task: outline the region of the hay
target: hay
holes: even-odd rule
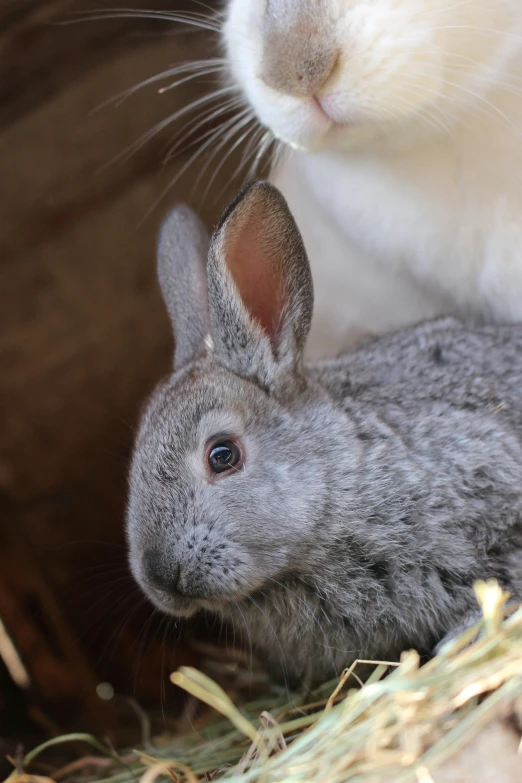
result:
[[[240,711],[218,685],[196,669],[182,668],[171,676],[172,681],[219,712],[226,718],[212,721],[199,732],[175,739],[147,754],[137,751],[123,758],[88,735],[73,735],[48,742],[27,755],[18,771],[12,774],[8,783],[45,783],[78,780],[78,769],[59,771],[50,779],[27,776],[27,767],[46,747],[59,742],[83,740],[105,755],[103,773],[93,765],[90,776],[84,774],[81,781],[112,783],[152,783],[159,779],[187,783],[216,780],[238,783],[402,783],[432,781],[433,773],[522,697],[522,607],[509,611],[504,607],[507,599],[494,580],[476,585],[476,593],[483,612],[482,621],[445,646],[436,657],[421,667],[416,651],[405,652],[399,663],[373,662],[374,670],[365,686],[345,692],[356,676],[355,665],[345,672],[339,682],[327,684],[313,694],[312,703],[305,704],[298,695],[292,701],[274,700],[270,706],[263,700],[247,705]]]

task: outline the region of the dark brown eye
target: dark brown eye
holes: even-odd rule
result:
[[[239,447],[234,441],[225,440],[214,444],[211,448],[208,455],[208,463],[211,470],[214,474],[222,474],[240,465],[241,459],[241,453]]]

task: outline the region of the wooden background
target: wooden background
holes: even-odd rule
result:
[[[122,720],[96,696],[96,684],[109,681],[119,694],[133,695],[144,708],[157,711],[168,672],[179,663],[198,661],[184,634],[167,633],[139,596],[127,573],[123,530],[127,468],[137,415],[143,400],[171,363],[172,339],[155,278],[155,242],[159,223],[170,205],[179,199],[194,204],[210,226],[241,182],[230,180],[238,155],[224,165],[205,199],[190,191],[204,163],[196,161],[157,204],[158,197],[194,151],[194,147],[164,165],[166,144],[187,120],[162,131],[126,160],[114,163],[114,158],[160,121],[210,88],[208,83],[189,83],[159,95],[156,84],[139,91],[122,103],[94,110],[113,96],[177,62],[211,56],[215,41],[209,33],[182,34],[182,26],[166,21],[126,18],[68,24],[70,9],[94,10],[115,5],[104,0],[62,1],[0,0],[0,579],[0,617],[18,648],[31,676],[32,687],[22,695],[0,668],[0,735],[6,740],[40,730],[50,732],[79,727],[103,731]],[[198,9],[193,3],[170,0],[161,7]],[[126,7],[158,8],[147,0],[125,2]]]

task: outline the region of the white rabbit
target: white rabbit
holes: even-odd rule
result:
[[[271,176],[286,198],[302,233],[312,267],[317,300],[308,352],[313,358],[340,350],[355,331],[388,331],[421,318],[448,312],[478,321],[511,322],[522,319],[522,2],[516,0],[322,0],[229,0],[222,33],[232,75],[261,122],[289,150]]]

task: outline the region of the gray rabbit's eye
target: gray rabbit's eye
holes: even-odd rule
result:
[[[237,444],[231,440],[223,440],[212,445],[208,453],[208,464],[213,474],[222,474],[240,467],[241,459],[241,451]]]

